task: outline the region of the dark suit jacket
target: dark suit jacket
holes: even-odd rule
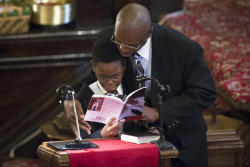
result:
[[[216,89],[210,72],[203,58],[203,50],[199,44],[191,40],[182,34],[170,28],[153,24],[154,29],[152,35],[152,68],[151,75],[155,78],[162,84],[170,84],[171,90],[162,106],[160,117],[164,125],[164,131],[166,131],[166,138],[177,146],[180,152],[179,158],[180,158],[185,162],[186,166],[193,166],[201,167],[207,159],[206,144],[206,132],[207,128],[201,112],[211,105],[214,101],[216,97]],[[156,90],[152,87],[150,95],[150,101],[149,106],[157,108],[157,101]],[[100,37],[110,37],[113,32],[113,26],[104,30],[100,33]]]
[[[206,125],[202,115],[202,111],[211,105],[214,101],[216,97],[216,89],[210,72],[203,58],[203,49],[195,42],[190,40],[181,34],[169,28],[155,25],[152,37],[152,76],[158,79],[161,84],[169,84],[171,88],[171,91],[162,106],[161,118],[164,123],[164,128],[167,132],[167,138],[175,143],[182,151],[180,151],[180,158],[184,161],[187,166],[203,166],[203,160],[206,161],[207,153],[206,151],[200,152],[206,145]],[[156,103],[156,98],[152,98],[152,103],[154,107]],[[151,98],[155,95],[155,90],[152,90]],[[196,159],[194,161],[194,155],[196,155]]]

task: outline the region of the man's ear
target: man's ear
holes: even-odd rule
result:
[[[153,28],[152,24],[151,26],[148,34],[148,38],[152,36]]]
[[[95,64],[93,60],[91,60],[92,69],[95,73],[94,66]]]

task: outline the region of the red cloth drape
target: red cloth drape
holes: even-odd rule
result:
[[[69,154],[70,164],[71,167],[111,167],[115,166],[124,167],[128,167],[132,166],[139,167],[158,167],[159,159],[159,154],[158,147],[155,145],[150,143],[142,144],[138,144],[127,142],[122,141],[119,139],[111,139],[109,140],[101,140],[91,141],[99,146],[99,148],[95,148],[80,150],[67,150],[66,152]]]

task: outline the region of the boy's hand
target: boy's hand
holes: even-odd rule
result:
[[[113,137],[117,135],[119,131],[122,127],[124,122],[124,120],[118,121],[117,122],[113,124],[113,122],[117,119],[114,117],[112,117],[104,127],[101,131],[102,138],[103,137]]]

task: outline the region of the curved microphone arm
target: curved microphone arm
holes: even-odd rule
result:
[[[78,135],[76,139],[77,140],[82,140],[81,136],[80,135],[80,131],[78,119],[76,108],[75,101],[75,92],[71,86],[63,84],[64,85],[60,85],[57,89],[56,92],[56,96],[59,103],[63,103],[66,100],[73,100],[73,108],[76,121],[77,131],[78,131]]]
[[[158,80],[152,77],[148,77],[141,75],[136,77],[137,82],[141,83],[145,83],[145,81],[150,80],[155,84],[151,84],[151,85],[156,87],[157,91],[157,108],[159,115],[159,122],[161,130],[162,130],[163,130],[164,124],[162,118],[162,103],[163,99],[167,99],[162,97],[165,96],[170,92],[170,85],[161,85]],[[164,150],[173,148],[174,147],[173,144],[167,141],[166,141],[164,136],[163,131],[161,131],[160,134],[160,139],[154,142],[152,143],[154,143],[158,146],[160,150]]]
[[[150,80],[155,84],[156,88],[161,95],[166,95],[171,91],[170,86],[171,85],[161,85],[157,79],[152,77],[148,77],[141,75],[136,77],[137,82],[141,83],[145,83],[145,81]]]

